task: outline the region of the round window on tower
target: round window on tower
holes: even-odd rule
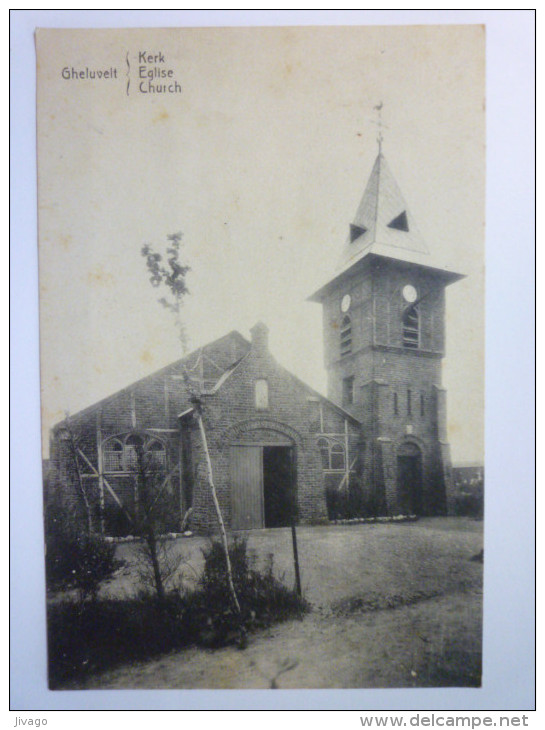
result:
[[[415,287],[410,284],[408,284],[403,287],[402,294],[405,301],[409,303],[414,303],[418,297],[418,293]]]
[[[351,302],[351,298],[349,294],[345,294],[342,299],[341,302],[341,310],[344,314],[345,313],[349,310]]]

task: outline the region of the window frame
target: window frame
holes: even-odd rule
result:
[[[420,321],[420,313],[417,305],[413,304],[405,309],[402,316],[402,344],[404,349],[420,349],[420,334],[421,330]]]
[[[270,408],[268,380],[264,378],[259,378],[254,381],[254,408],[259,411],[264,411]],[[264,386],[263,389],[260,393],[260,386]]]
[[[130,432],[125,434],[110,437],[103,442],[102,447],[102,458],[103,462],[102,467],[103,473],[111,475],[127,475],[135,473],[136,461],[136,444],[130,442],[136,439],[141,439],[143,445],[144,453],[154,454],[154,457],[159,459],[160,464],[166,471],[168,462],[167,451],[167,445],[159,438],[151,434],[143,436]],[[112,469],[112,454],[118,454],[117,461],[119,468]],[[111,449],[112,444],[118,444],[122,449]],[[158,448],[149,448],[156,444],[160,447]]]
[[[346,451],[344,443],[321,436],[315,441],[320,452],[322,470],[326,472],[345,472],[347,461]],[[335,461],[340,458],[342,461]]]
[[[345,314],[341,321],[339,336],[340,348],[340,354],[341,358],[352,354],[352,322],[349,314]]]

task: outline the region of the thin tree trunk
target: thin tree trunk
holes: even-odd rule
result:
[[[164,603],[165,599],[165,595],[161,572],[157,555],[156,536],[151,530],[148,534],[147,538],[148,547],[150,554],[158,598],[161,603]]]
[[[206,460],[208,480],[218,519],[225,556],[226,562],[228,583],[232,601],[237,613],[241,613],[240,605],[236,593],[233,582],[231,565],[228,548],[227,536],[220,506],[218,501],[213,478],[213,473],[204,424],[200,412],[196,409],[196,416],[200,431]]]
[[[135,518],[140,527],[139,531],[147,543],[158,600],[162,605],[165,601],[165,592],[157,550],[157,536],[152,513],[155,502],[151,503],[150,481],[154,477],[150,473],[151,465],[145,463],[143,442],[136,445],[136,466],[137,472],[135,482],[135,493],[137,498],[135,502]]]

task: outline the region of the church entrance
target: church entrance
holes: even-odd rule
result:
[[[402,445],[398,451],[397,462],[397,479],[398,505],[399,509],[402,514],[414,514],[418,515],[422,514],[422,456],[419,447],[409,442]]]
[[[294,455],[294,448],[286,445],[256,444],[252,445],[232,445],[230,452],[231,528],[235,530],[257,529],[265,527],[282,527],[291,525],[295,482],[293,465]]]
[[[264,519],[265,527],[279,527],[291,525],[293,485],[292,480],[292,456],[293,450],[289,447],[265,446],[263,450],[264,505]]]

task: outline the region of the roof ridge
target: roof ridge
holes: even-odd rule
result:
[[[167,371],[174,369],[185,363],[196,355],[198,356],[203,350],[217,344],[228,337],[236,336],[250,348],[250,342],[237,330],[234,329],[229,332],[215,339],[210,342],[195,349],[186,355],[151,373],[109,394],[92,404],[81,409],[57,422],[51,427],[50,431],[54,430],[62,424],[66,422],[67,418],[72,419],[92,412],[100,407],[107,401],[112,398],[120,395],[136,387],[151,378],[167,374]],[[240,361],[245,355],[238,359]]]

